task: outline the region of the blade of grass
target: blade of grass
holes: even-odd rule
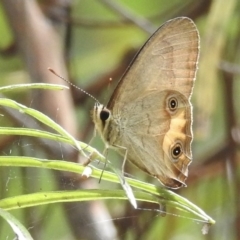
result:
[[[167,189],[163,188],[147,183],[142,182],[138,180],[126,177],[125,179],[130,186],[143,190],[149,194],[157,196],[158,201],[164,199],[167,204],[184,211],[190,212],[194,214],[204,220],[214,225],[215,221],[211,218],[202,210],[192,203],[186,199]],[[81,174],[85,167],[80,165],[76,163],[64,161],[56,160],[46,160],[28,157],[0,156],[0,166],[31,167],[37,167],[58,170],[73,172]],[[119,183],[119,177],[112,173],[105,170],[101,179],[112,182]],[[101,175],[102,171],[103,170],[92,167],[92,172],[91,176],[98,179]],[[134,195],[137,200],[135,194],[135,190]]]
[[[11,214],[4,210],[0,208],[0,216],[2,216],[9,224],[14,232],[17,236],[19,240],[33,240],[33,239],[30,234],[24,226]]]
[[[63,136],[68,138],[71,139],[72,143],[77,149],[83,153],[81,148],[76,140],[64,129],[59,125],[55,123],[52,119],[40,112],[34,109],[30,108],[29,108],[10,99],[4,98],[0,98],[0,105],[12,108],[17,110],[21,112],[29,115],[46,125],[50,127],[56,131]]]
[[[44,192],[34,193],[17,196],[7,198],[0,200],[0,207],[6,210],[10,210],[29,207],[37,206],[41,205],[46,204],[61,202],[89,201],[98,200],[111,199],[126,200],[128,199],[123,190],[114,190],[92,189],[85,190],[63,191],[56,191]],[[139,201],[143,201],[159,203],[158,199],[153,195],[145,193],[140,191],[136,191],[135,193]]]
[[[4,93],[4,92],[20,90],[33,89],[42,89],[55,90],[59,90],[68,89],[70,88],[64,85],[53,84],[39,83],[32,83],[30,84],[18,84],[12,85],[1,87],[0,88],[0,93]]]

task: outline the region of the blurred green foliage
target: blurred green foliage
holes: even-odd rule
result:
[[[198,27],[201,39],[199,70],[192,98],[194,109],[194,123],[193,162],[190,167],[189,178],[187,182],[188,187],[177,192],[203,209],[216,221],[216,225],[212,226],[208,235],[202,235],[201,231],[202,225],[198,220],[186,218],[183,212],[167,209],[166,217],[160,217],[158,213],[145,210],[134,211],[128,202],[118,201],[105,201],[111,215],[109,219],[116,227],[118,231],[118,239],[177,239],[228,239],[234,240],[240,238],[239,227],[240,212],[239,201],[240,178],[239,173],[239,126],[240,120],[239,96],[240,86],[239,82],[240,66],[240,17],[239,13],[240,2],[235,0],[225,1],[218,0],[212,1],[175,0],[173,1],[155,0],[150,1],[142,0],[135,1],[119,0],[117,4],[139,17],[147,19],[156,29],[164,22],[174,17],[181,16],[188,16],[192,18]],[[85,89],[95,84],[101,78],[117,69],[121,63],[124,56],[132,49],[138,50],[150,35],[135,24],[124,21],[124,17],[114,11],[100,0],[82,0],[72,2],[71,13],[67,18],[71,27],[71,33],[70,46],[65,49],[68,60],[69,77],[78,85]],[[35,239],[75,239],[70,225],[60,203],[51,205],[11,212],[26,225]],[[0,198],[40,191],[54,190],[58,189],[53,172],[49,170],[0,167]],[[0,27],[1,31],[0,46],[1,50],[0,59],[0,70],[1,86],[18,83],[27,83],[31,81],[24,64],[16,50],[16,44],[3,5],[0,5]],[[10,139],[8,145],[6,138],[0,139],[2,155],[29,155],[39,157],[49,157],[42,147],[30,138],[18,137]],[[91,99],[85,105],[77,104],[76,109],[80,131],[85,133],[85,138],[80,140],[88,142],[92,135],[92,126],[89,112],[94,104]],[[29,91],[11,94],[11,98],[30,106],[32,100]],[[0,224],[0,239],[12,239],[14,235],[6,223],[1,219]],[[106,103],[114,87],[112,85],[108,91],[108,78],[105,87],[99,90],[97,97],[101,102]],[[160,184],[137,169],[127,166],[127,168],[134,177],[156,184]],[[104,220],[99,218],[99,222],[86,222],[86,225],[80,227],[88,231],[94,231],[92,225],[104,225]],[[66,22],[59,21],[56,25],[64,45],[64,33]],[[0,116],[2,126],[8,126],[15,125],[8,116]],[[55,8],[47,1],[39,1],[39,7],[46,11],[47,7]],[[93,143],[101,151],[103,145],[98,138]],[[108,183],[101,182],[98,188],[111,187]],[[113,78],[113,85],[119,80],[120,75]],[[151,209],[150,205],[139,205],[145,209]],[[118,155],[111,153],[110,159],[115,159]],[[227,101],[232,99],[232,105]],[[121,166],[121,161],[115,164]],[[66,184],[63,179],[62,184]]]

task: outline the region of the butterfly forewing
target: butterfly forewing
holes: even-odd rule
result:
[[[179,91],[187,97],[191,94],[194,80],[195,80],[197,66],[199,51],[199,35],[195,25],[191,19],[185,17],[181,17],[168,21],[163,25],[154,33],[140,50],[123,76],[113,94],[107,106],[111,110],[115,104],[118,106],[124,105],[128,102],[135,99],[141,95],[148,91],[170,89]]]

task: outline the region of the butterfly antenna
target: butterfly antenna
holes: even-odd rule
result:
[[[75,88],[79,90],[90,97],[94,100],[99,104],[101,103],[92,95],[76,85],[72,83],[68,80],[56,73],[52,68],[48,68],[48,70],[58,77],[66,82]]]

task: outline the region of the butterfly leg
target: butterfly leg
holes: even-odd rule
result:
[[[126,153],[123,154],[124,156],[122,167],[122,174],[124,177],[124,170],[127,159],[127,157],[128,151],[126,147],[121,146],[117,145],[113,145],[114,147],[119,149],[124,150],[122,151]]]
[[[106,147],[103,152],[103,154],[105,157],[105,161],[104,166],[101,173],[99,180],[99,184],[101,181],[101,179],[104,171],[106,167],[107,163],[108,149],[110,148]]]
[[[122,173],[124,176],[124,170],[127,159],[127,156],[128,152],[127,148],[123,147],[121,148],[125,150],[124,158],[122,166]]]
[[[96,159],[95,155],[96,155],[94,152],[90,154],[85,161],[82,162],[83,166],[87,166],[90,162]],[[94,128],[93,136],[91,138],[89,142],[86,147],[81,150],[83,150],[87,148],[89,146],[90,146],[94,138],[96,137],[97,133],[96,128]]]
[[[88,144],[88,145],[92,145],[91,144],[93,140],[97,135],[97,131],[95,127],[94,129],[93,136],[91,138]]]

